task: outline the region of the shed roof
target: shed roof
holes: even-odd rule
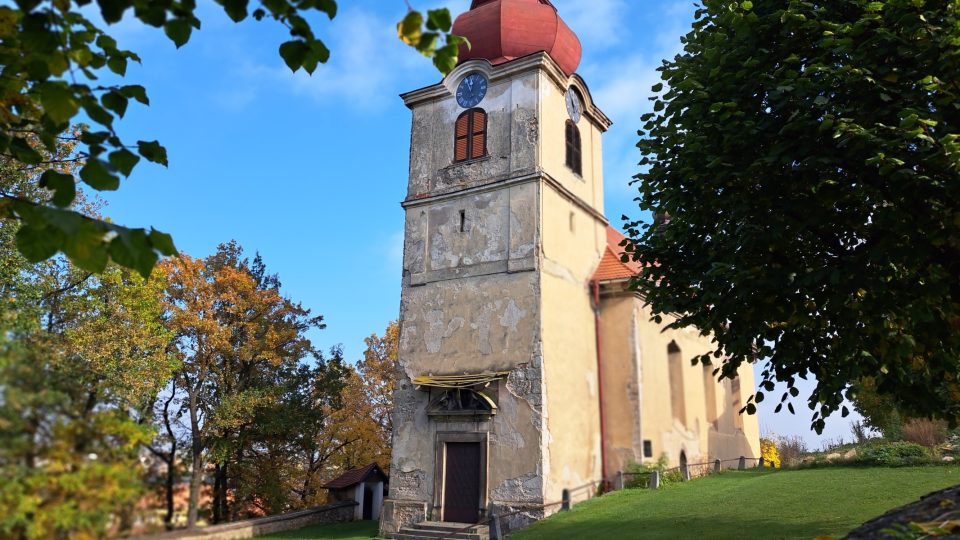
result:
[[[348,471],[331,481],[321,487],[328,489],[345,489],[356,485],[366,481],[373,475],[379,476],[381,480],[386,481],[387,476],[375,462],[365,467]]]

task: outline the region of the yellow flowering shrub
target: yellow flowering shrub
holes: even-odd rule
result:
[[[776,444],[773,440],[765,438],[761,438],[761,455],[764,461],[764,466],[767,467],[779,468],[781,466],[781,462]]]

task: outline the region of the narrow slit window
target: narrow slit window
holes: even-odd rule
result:
[[[465,161],[482,157],[486,155],[487,123],[487,114],[481,109],[471,109],[460,115],[457,120],[455,134],[455,162]]]
[[[582,175],[582,154],[581,137],[579,129],[573,121],[569,120],[566,123],[566,165],[578,175]]]
[[[459,212],[460,224],[460,232],[465,232],[466,224],[466,219],[465,212],[466,211],[462,210]]]

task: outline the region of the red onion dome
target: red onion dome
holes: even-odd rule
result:
[[[569,77],[575,72],[581,61],[582,49],[579,39],[560,17],[549,0],[474,0],[470,10],[460,15],[454,23],[453,33],[467,38],[473,47],[460,46],[460,63],[473,59],[486,59],[495,65],[542,51],[547,52]]]

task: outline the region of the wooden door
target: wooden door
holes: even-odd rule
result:
[[[477,442],[464,443],[460,442],[447,442],[446,447],[445,476],[443,511],[443,518],[445,522],[475,523],[479,521],[481,467],[481,456],[482,448],[481,443]]]

